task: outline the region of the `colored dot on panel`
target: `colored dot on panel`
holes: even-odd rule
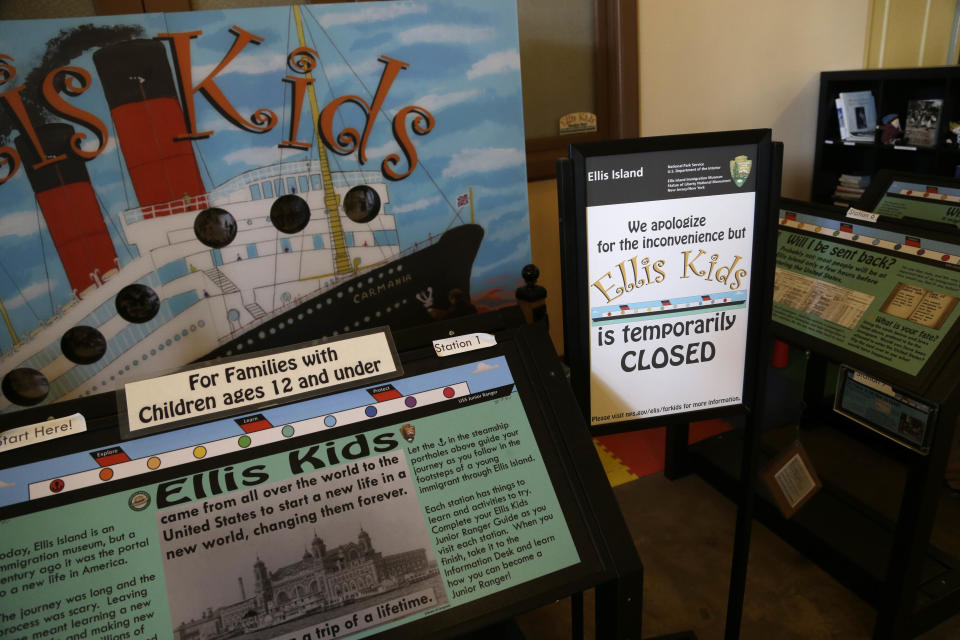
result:
[[[924,255],[925,251],[924,249],[919,249],[916,253],[917,256],[921,256]]]
[[[835,237],[839,236],[840,232],[839,230],[835,230],[832,235]]]
[[[417,404],[417,400],[416,398],[412,396],[407,396],[404,401],[406,406],[412,408],[416,406]]]
[[[329,415],[324,418],[324,423],[326,427],[332,427],[336,425],[337,421],[335,417],[331,415]]]
[[[100,470],[99,474],[99,478],[103,481],[108,481],[113,477],[114,473],[112,469],[108,467],[109,468],[104,468]]]
[[[872,245],[877,246],[875,245],[879,245],[880,241],[879,239],[875,239],[872,241]]]
[[[449,387],[444,387],[443,392],[444,397],[448,398],[452,398],[455,394],[455,392],[453,388]]]
[[[161,461],[159,457],[153,456],[148,459],[147,463],[148,469],[155,470],[161,466]]]
[[[895,250],[899,250],[901,249],[903,245],[898,243],[899,244],[895,244],[894,249]]]
[[[245,434],[238,439],[238,445],[242,448],[247,448],[251,443],[251,438]]]
[[[949,261],[950,257],[948,254],[944,254],[941,256],[941,260],[947,262],[945,261]]]
[[[367,417],[373,417],[377,415],[377,408],[373,406],[367,406],[365,409],[365,413]]]
[[[194,448],[193,453],[194,457],[199,459],[205,457],[207,453],[206,447],[202,446],[198,446]]]
[[[856,241],[857,240],[860,238],[859,234],[856,234],[852,236],[852,240]]]
[[[800,229],[804,229],[805,225],[802,221],[797,224],[797,228]]]
[[[281,432],[284,437],[290,437],[294,435],[295,431],[294,427],[290,425],[284,425]]]
[[[820,232],[822,230],[822,226],[818,225],[815,228],[815,232]]]
[[[52,492],[57,493],[63,490],[65,484],[62,479],[56,479],[50,482],[49,487]]]
[[[780,224],[783,225],[787,224],[787,220],[785,218],[781,218],[780,220]]]

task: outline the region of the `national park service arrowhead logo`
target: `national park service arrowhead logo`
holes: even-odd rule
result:
[[[744,155],[740,155],[730,161],[730,170],[732,178],[737,187],[742,187],[748,178],[752,167],[752,160],[750,160]]]

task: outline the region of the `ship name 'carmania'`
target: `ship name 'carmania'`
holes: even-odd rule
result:
[[[409,274],[404,274],[387,281],[360,291],[353,296],[353,302],[358,303],[369,298],[385,293],[394,288],[409,282],[414,278]]]

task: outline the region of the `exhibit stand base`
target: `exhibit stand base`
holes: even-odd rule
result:
[[[883,607],[887,567],[893,553],[896,523],[837,487],[824,482],[824,487],[790,519],[784,518],[767,489],[761,486],[757,494],[756,515],[758,520],[842,583],[879,610]],[[923,559],[921,577],[910,622],[908,638],[922,633],[960,611],[960,561],[929,544]],[[735,429],[691,445],[687,454],[688,467],[732,500],[738,496],[743,433]],[[777,454],[765,446],[760,448],[761,468]]]

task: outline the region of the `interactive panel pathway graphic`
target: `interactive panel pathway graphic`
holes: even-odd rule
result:
[[[318,398],[130,441],[118,446],[78,453],[58,459],[56,464],[36,464],[9,469],[0,473],[0,506],[83,488],[270,444],[288,438],[344,427],[383,416],[394,415],[400,422],[405,414],[426,408],[439,412],[450,408],[451,403],[466,404],[511,392],[514,386],[505,367],[493,360],[463,366]],[[227,485],[232,481],[225,476],[222,480]]]

